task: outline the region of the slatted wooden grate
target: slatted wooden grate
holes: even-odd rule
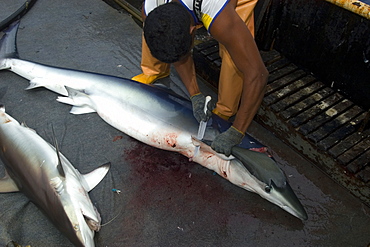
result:
[[[261,55],[270,74],[266,93],[260,110],[255,119],[315,164],[335,180],[347,188],[355,195],[370,206],[370,130],[361,128],[369,113],[346,98],[339,92],[325,85],[311,74],[292,63],[278,52],[274,50],[267,52],[261,51]],[[218,54],[218,45],[216,41],[212,40],[196,45],[193,52],[197,73],[217,89],[221,60]]]

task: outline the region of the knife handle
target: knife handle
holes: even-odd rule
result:
[[[211,99],[211,96],[206,96],[204,108],[204,113],[208,112],[207,111],[207,106]]]

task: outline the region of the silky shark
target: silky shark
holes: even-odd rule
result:
[[[44,87],[61,95],[57,100],[73,106],[70,112],[74,114],[82,114],[95,112],[109,124],[126,134],[144,143],[157,148],[181,153],[193,161],[215,172],[232,183],[244,189],[256,193],[300,219],[307,219],[307,213],[290,186],[285,175],[277,165],[274,160],[263,154],[239,147],[233,149],[233,156],[227,157],[217,153],[204,141],[200,141],[195,138],[199,124],[193,116],[192,107],[189,100],[156,86],[142,84],[128,79],[100,74],[69,69],[53,67],[23,60],[17,58],[16,45],[17,24],[13,24],[4,34],[0,42],[0,69],[11,71],[29,80],[30,84],[26,89]],[[219,126],[224,125],[226,122],[214,115],[206,129],[204,140],[212,141],[216,135],[220,133]],[[194,157],[194,151],[196,146],[201,147]]]
[[[85,175],[81,175],[58,149],[57,145],[53,146],[40,137],[35,131],[22,125],[5,112],[5,108],[1,105],[0,110],[0,156],[5,166],[5,177],[0,180],[0,193],[14,192],[21,191],[34,203],[40,208],[60,231],[76,246],[85,246],[90,247],[94,246],[94,237],[95,231],[99,231],[101,223],[100,215],[97,210],[93,205],[89,197],[88,192],[94,188],[104,177],[108,171],[110,166],[106,164]]]

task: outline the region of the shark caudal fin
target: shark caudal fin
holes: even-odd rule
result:
[[[18,58],[18,54],[16,44],[16,38],[19,25],[20,21],[17,21],[13,23],[5,30],[3,35],[0,40],[0,65],[0,69],[4,69],[1,63],[1,59],[2,60],[6,58]]]

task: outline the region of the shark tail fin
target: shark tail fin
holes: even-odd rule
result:
[[[16,38],[19,25],[20,21],[14,21],[4,32],[4,34],[0,40],[0,59],[9,58],[19,58],[16,45]]]

